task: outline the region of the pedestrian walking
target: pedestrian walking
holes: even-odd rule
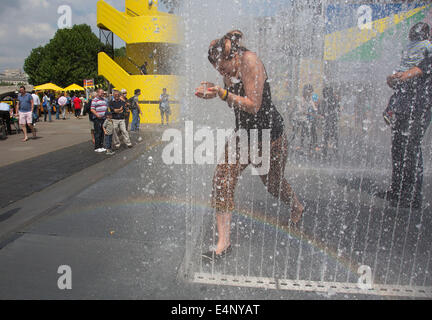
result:
[[[84,108],[86,101],[86,99],[85,99],[83,94],[81,94],[79,98],[80,98],[81,102],[81,105],[80,116],[83,116],[84,114]]]
[[[75,97],[73,101],[74,109],[75,113],[75,117],[78,119],[80,119],[81,112],[82,106],[81,107],[82,102],[80,98],[76,97]]]
[[[60,95],[56,94],[55,97],[55,104],[52,106],[55,106],[56,116],[56,120],[60,120],[60,107],[58,103],[58,99],[60,98]]]
[[[59,97],[58,102],[59,106],[60,106],[62,114],[62,119],[65,120],[66,120],[66,116],[67,102],[68,102],[67,97],[65,92],[64,94]]]
[[[48,113],[48,118],[49,122],[52,122],[51,115],[52,108],[51,105],[50,99],[46,92],[45,92],[43,97],[43,101],[42,106],[44,114],[44,122],[48,121],[47,120],[47,115]]]
[[[32,92],[32,96],[34,105],[33,114],[33,126],[37,121],[38,123],[39,117],[39,111],[41,103],[39,96],[38,96],[34,90]]]
[[[33,134],[33,138],[36,138],[36,131],[32,124],[33,120],[33,113],[34,103],[33,98],[31,94],[27,93],[25,87],[21,85],[19,92],[17,104],[15,113],[19,118],[19,123],[21,126],[24,133],[24,139],[21,140],[24,142],[28,141],[27,130],[27,125],[28,125]]]

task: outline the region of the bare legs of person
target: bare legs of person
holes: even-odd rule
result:
[[[28,139],[27,131],[27,127],[24,123],[24,125],[21,125],[22,130],[24,134],[24,139],[21,140],[24,142],[26,142]],[[30,122],[29,124],[27,124],[32,132],[33,138],[37,137],[36,136],[36,131],[34,127]]]
[[[237,152],[237,161],[233,164],[228,164],[227,151],[227,145],[225,149],[226,160],[225,163],[219,164],[216,168],[215,174],[213,180],[212,207],[216,209],[216,224],[218,235],[218,240],[214,252],[203,253],[203,257],[208,257],[212,255],[218,258],[223,257],[230,249],[230,232],[232,212],[234,209],[234,192],[238,179],[242,172],[249,164],[241,164],[239,160],[238,151]],[[295,226],[300,220],[304,211],[304,207],[300,202],[292,188],[284,177],[284,171],[286,163],[288,150],[288,140],[285,134],[271,143],[270,156],[270,167],[268,173],[260,176],[261,179],[270,194],[279,199],[291,209],[290,220],[291,224]]]

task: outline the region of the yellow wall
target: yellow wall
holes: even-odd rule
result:
[[[175,67],[170,65],[170,61],[177,61],[176,56],[180,45],[183,41],[183,35],[179,18],[172,14],[163,13],[158,11],[158,1],[154,0],[152,6],[148,6],[148,0],[126,0],[126,12],[120,12],[104,1],[100,0],[97,4],[97,23],[98,27],[112,31],[126,43],[126,54],[133,62],[125,57],[118,57],[114,60],[104,53],[98,53],[98,68],[99,74],[105,77],[115,88],[128,90],[128,98],[132,97],[135,89],[140,89],[143,94],[139,97],[139,101],[150,101],[157,102],[152,104],[143,103],[139,106],[142,112],[141,123],[160,123],[159,98],[163,88],[167,88],[167,92],[170,96],[170,101],[178,99],[180,77],[173,75]],[[180,105],[171,103],[171,121],[177,122],[180,114]],[[140,75],[136,65],[140,66],[146,61],[149,75]]]
[[[141,95],[139,98],[140,101],[158,101],[163,88],[167,88],[167,92],[170,96],[170,100],[178,100],[179,92],[179,83],[180,77],[173,75],[130,75],[124,70],[113,60],[109,56],[104,53],[99,53],[98,58],[98,62],[99,74],[103,76],[111,82],[116,89],[126,89],[128,93],[128,98],[132,97],[135,89],[141,89]],[[141,117],[141,123],[160,123],[160,116],[158,103],[154,104],[141,104],[140,106],[143,113]],[[177,104],[171,104],[171,120],[177,123],[180,112],[180,106]]]
[[[157,15],[158,13],[158,0],[153,0],[153,5],[151,6],[148,5],[148,0],[126,0],[126,13],[131,16],[150,15]]]

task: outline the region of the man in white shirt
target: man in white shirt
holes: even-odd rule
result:
[[[36,91],[32,91],[32,96],[34,104],[33,115],[33,124],[39,120],[39,110],[41,103],[39,96],[34,92]]]

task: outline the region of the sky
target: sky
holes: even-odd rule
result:
[[[1,0],[0,25],[0,70],[11,68],[17,68],[22,69],[24,61],[33,48],[45,45],[53,36],[58,28],[58,22],[60,15],[57,11],[60,6],[65,5],[69,5],[72,10],[72,24],[80,24],[85,23],[91,26],[95,34],[99,36],[98,30],[96,24],[96,6],[97,0]],[[279,4],[288,0],[234,0],[233,2],[243,9],[245,14],[253,14],[259,12],[266,15],[270,15],[274,13]],[[119,10],[124,12],[125,6],[125,0],[104,0]],[[119,47],[124,44],[119,38],[115,37],[115,47]],[[162,4],[158,6],[161,11],[166,11]]]
[[[0,70],[11,68],[23,68],[24,61],[33,48],[45,45],[54,35],[58,27],[58,21],[61,15],[57,13],[58,8],[63,5],[69,5],[72,10],[72,24],[80,24],[85,23],[91,26],[95,34],[99,36],[98,29],[96,25],[96,6],[97,0],[1,0],[0,23],[0,64]],[[125,5],[125,0],[105,0],[110,4],[119,10],[124,11]],[[116,37],[115,42],[117,47],[122,45],[122,41]],[[166,9],[161,7],[162,10]]]

